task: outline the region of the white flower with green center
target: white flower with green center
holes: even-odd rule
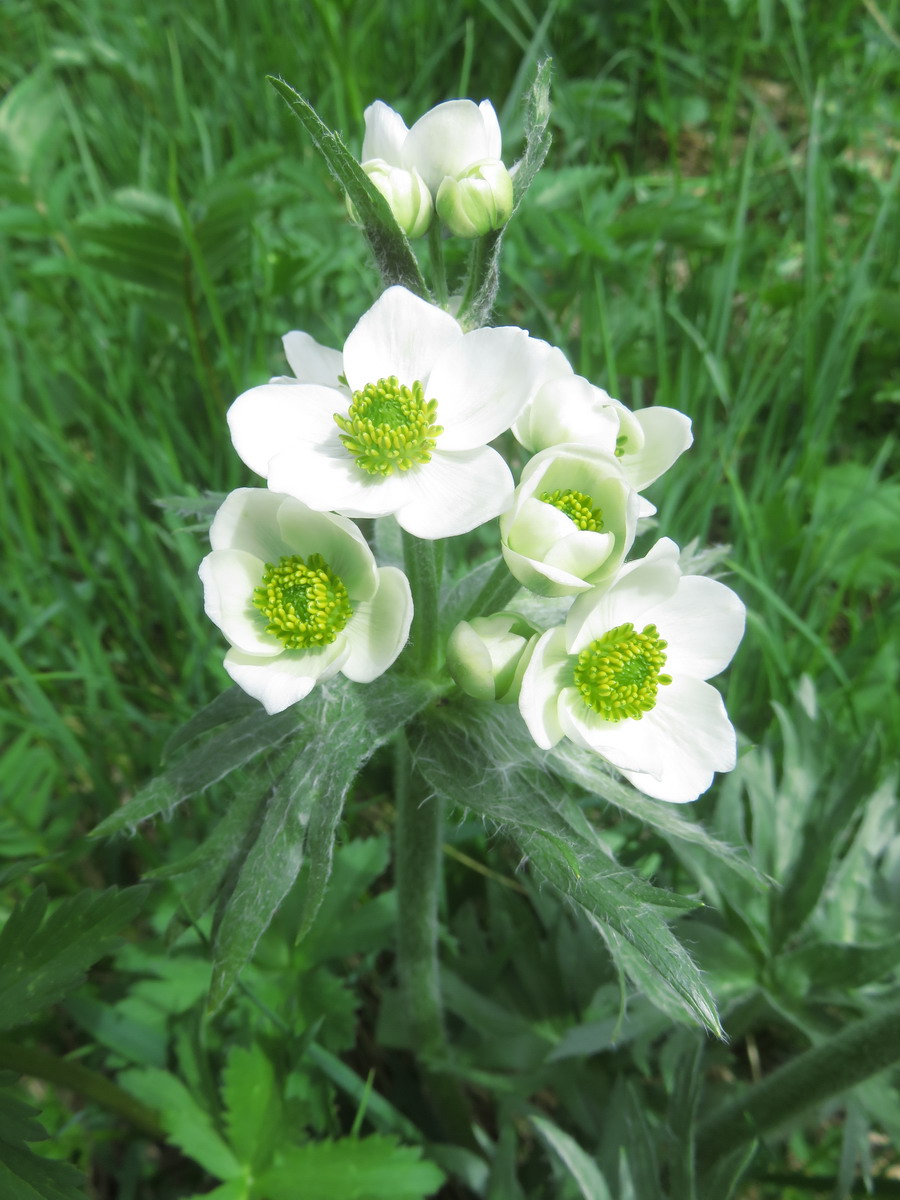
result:
[[[610,584],[583,594],[574,601],[563,626],[548,630],[538,641],[524,675],[519,700],[520,710],[537,745],[548,750],[565,737],[606,759],[647,796],[678,803],[694,800],[710,786],[714,772],[730,771],[735,766],[736,740],[719,693],[706,680],[722,671],[731,660],[744,631],[745,606],[727,586],[703,576],[681,576],[676,544],[664,538],[642,559],[626,565]]]
[[[303,698],[319,683],[340,672],[355,682],[370,682],[390,667],[407,641],[413,610],[409,584],[403,572],[393,567],[379,568],[362,534],[350,521],[332,514],[313,511],[295,499],[264,489],[244,488],[230,493],[218,511],[209,530],[212,549],[198,569],[204,586],[206,611],[232,644],[223,664],[234,681],[274,715]]]
[[[504,459],[486,444],[507,429],[528,401],[549,346],[515,327],[478,329],[464,334],[454,317],[398,286],[388,289],[352,330],[341,353],[318,346],[308,335],[293,332],[286,341],[289,357],[301,370],[301,381],[276,380],[243,393],[227,413],[234,446],[246,465],[267,479],[272,490],[291,495],[317,511],[331,510],[354,518],[394,514],[404,530],[431,540],[463,533],[499,515],[511,502],[514,482]]]
[[[663,474],[693,442],[690,418],[677,410],[661,406],[632,411],[584,378],[576,374],[560,350],[554,349],[545,361],[543,375],[529,404],[512,428],[515,437],[526,449],[535,452],[566,443],[578,443],[593,446],[616,456],[630,485],[640,492]]]
[[[501,549],[510,572],[528,589],[545,596],[573,595],[599,585],[617,570],[634,541],[639,507],[639,496],[629,485],[615,456],[581,445],[568,445],[546,450],[532,458],[525,467],[511,507],[500,519]]]

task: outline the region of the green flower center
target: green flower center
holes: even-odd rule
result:
[[[558,489],[552,492],[546,491],[539,496],[540,500],[553,506],[570,518],[581,531],[599,532],[603,530],[603,513],[599,507],[595,507],[592,497],[578,491]]]
[[[647,626],[638,634],[631,623],[625,623],[611,630],[592,642],[579,654],[574,673],[574,682],[586,704],[606,720],[616,722],[625,718],[639,719],[655,706],[659,686],[672,683],[671,677],[660,673],[666,661],[665,649],[668,644],[660,638],[655,624]]]
[[[335,413],[334,420],[342,432],[340,440],[361,469],[372,475],[389,476],[395,468],[404,471],[429,461],[438,436],[443,432],[443,427],[434,423],[437,411],[437,400],[425,400],[423,385],[415,381],[411,388],[400,384],[395,375],[367,385],[362,390],[354,392],[347,417]]]
[[[313,554],[306,560],[297,555],[281,557],[277,565],[267,564],[261,586],[255,589],[252,602],[268,621],[266,632],[278,638],[290,650],[322,647],[333,643],[353,614],[345,585],[319,554]]]
[[[616,457],[621,457],[625,455],[627,443],[629,439],[627,434],[619,434],[616,439],[615,450],[614,452]]]

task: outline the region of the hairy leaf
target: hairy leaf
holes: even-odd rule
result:
[[[71,1166],[33,1153],[25,1143],[45,1140],[48,1134],[37,1120],[38,1111],[22,1101],[11,1091],[7,1090],[17,1077],[3,1071],[0,1075],[0,1197],[10,1200],[85,1200],[81,1189],[82,1175]]]
[[[547,1118],[532,1116],[529,1120],[548,1147],[558,1156],[576,1183],[584,1200],[612,1200],[612,1194],[596,1162],[580,1147],[576,1141]]]

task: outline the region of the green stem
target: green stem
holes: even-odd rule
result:
[[[35,1048],[0,1038],[0,1069],[7,1069],[64,1087],[124,1118],[142,1133],[154,1141],[162,1141],[165,1135],[156,1112],[143,1104],[104,1076],[79,1064]]]
[[[501,611],[520,589],[521,585],[510,573],[502,557],[496,564],[493,570],[467,611],[464,620],[470,620],[474,617]]]
[[[470,257],[468,274],[465,288],[458,312],[458,319],[465,329],[467,315],[470,308],[483,283],[484,267],[487,254],[488,244],[492,235],[489,234],[475,239]]]
[[[418,659],[420,668],[426,676],[433,674],[436,667],[439,645],[439,601],[443,554],[443,545],[415,537],[403,530],[404,562],[412,593],[414,605],[414,613],[411,634],[413,649]]]
[[[448,302],[448,293],[441,227],[441,224],[435,213],[428,232],[429,253],[431,264],[435,297],[440,307],[446,309]]]
[[[396,823],[395,827],[396,883],[398,909],[397,966],[401,995],[409,1022],[413,1049],[418,1057],[424,1085],[448,1133],[456,1142],[475,1148],[471,1116],[457,1080],[440,1070],[449,1056],[443,1014],[438,961],[439,903],[442,880],[443,803],[437,796],[426,797],[414,786],[410,753],[405,731],[401,731],[395,741]]]
[[[790,1120],[808,1108],[846,1091],[892,1065],[900,1058],[900,1002],[846,1027],[828,1040],[814,1046],[743,1092],[740,1097],[702,1122],[698,1130],[697,1159],[701,1169],[707,1169],[734,1150]]]

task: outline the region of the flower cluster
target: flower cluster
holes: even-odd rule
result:
[[[692,444],[691,421],[665,406],[633,411],[576,373],[560,350],[514,326],[467,329],[449,311],[395,284],[362,315],[340,350],[323,346],[303,331],[286,334],[283,348],[292,372],[246,391],[230,406],[228,422],[236,452],[268,487],[239,489],[226,499],[210,528],[211,551],[200,567],[207,612],[232,644],[223,664],[233,680],[276,714],[338,672],[361,684],[385,672],[399,656],[410,633],[415,595],[404,572],[378,564],[353,518],[395,517],[405,536],[432,545],[499,518],[500,552],[513,587],[534,593],[525,616],[514,608],[476,614],[449,634],[445,667],[462,691],[482,701],[516,704],[537,746],[549,751],[564,738],[606,760],[646,794],[675,803],[694,799],[735,762],[735,736],[718,692],[706,682],[728,664],[743,633],[744,606],[724,584],[682,572],[677,546],[663,538],[641,558],[629,560],[642,518],[656,511],[641,493]],[[512,210],[512,184],[501,159],[500,129],[492,105],[461,100],[439,105],[410,128],[380,100],[367,109],[362,164],[409,235],[425,231],[435,209],[453,235],[479,237],[503,224]],[[517,481],[494,441],[509,430],[527,459]]]

